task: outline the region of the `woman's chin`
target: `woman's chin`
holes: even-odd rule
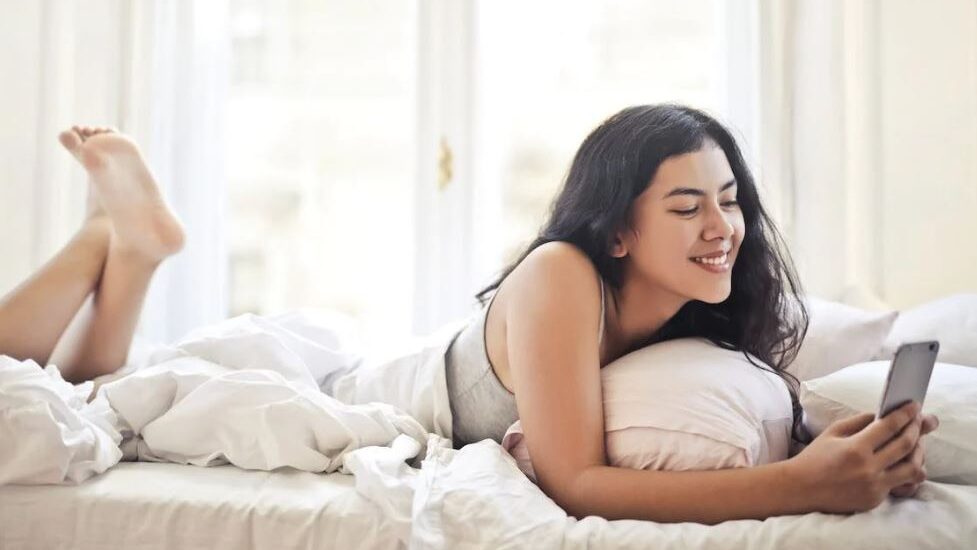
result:
[[[728,299],[731,293],[731,290],[727,284],[724,289],[715,289],[715,291],[702,293],[694,299],[707,303],[714,304],[718,304],[723,302]]]

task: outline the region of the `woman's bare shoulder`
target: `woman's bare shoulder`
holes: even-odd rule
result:
[[[508,288],[507,309],[510,313],[525,307],[536,307],[548,304],[558,306],[550,309],[552,314],[570,311],[588,311],[595,308],[594,315],[565,321],[583,320],[592,317],[596,321],[600,300],[599,275],[592,261],[581,249],[571,243],[554,241],[542,245],[531,251],[507,278]]]
[[[511,274],[537,284],[596,282],[598,274],[596,268],[593,263],[583,250],[571,243],[559,241],[552,241],[539,246],[529,253]]]

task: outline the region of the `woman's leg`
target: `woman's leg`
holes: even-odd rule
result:
[[[101,274],[94,289],[91,315],[83,319],[76,337],[72,337],[59,360],[64,379],[76,383],[115,371],[124,364],[149,283],[155,270],[162,261],[182,248],[184,240],[182,226],[166,204],[136,145],[126,137],[108,130],[76,127],[61,134],[60,141],[82,164],[89,173],[99,203],[111,222]],[[44,309],[44,304],[34,302],[33,306]],[[26,325],[20,332],[31,330]]]
[[[152,275],[163,260],[181,249],[184,242],[182,226],[163,199],[156,183],[135,143],[125,136],[105,129],[78,128],[60,135],[62,144],[81,162],[91,177],[100,203],[113,223],[102,276],[93,298],[93,311],[79,332],[77,343],[73,342],[66,354],[67,378],[77,382],[113,372],[124,364]]]
[[[107,216],[95,213],[88,217],[79,231],[54,257],[16,288],[0,299],[0,353],[21,360],[32,359],[43,366],[47,363],[56,344],[88,295],[96,288],[101,277],[109,247],[111,223]]]

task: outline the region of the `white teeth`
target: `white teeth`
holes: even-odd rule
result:
[[[716,258],[703,258],[705,257],[694,258],[693,261],[703,263],[714,265],[720,265],[725,264],[728,258],[728,253]]]

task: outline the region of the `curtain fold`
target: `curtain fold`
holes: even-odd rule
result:
[[[185,249],[163,264],[149,293],[140,328],[141,334],[155,341],[170,341],[201,325],[222,319],[226,315],[227,291],[226,287],[227,257],[224,220],[225,210],[223,116],[230,55],[226,0],[170,0],[151,4],[133,3],[133,28],[153,30],[152,41],[135,34],[133,40],[150,51],[143,55],[149,62],[135,69],[130,85],[134,113],[146,116],[139,126],[157,177],[170,203],[185,225],[187,237]]]
[[[771,208],[780,225],[808,292],[836,300],[855,295],[874,302],[881,295],[879,197],[883,190],[878,177],[879,154],[874,144],[882,138],[878,117],[878,68],[876,3],[872,1],[816,0],[760,2],[761,158],[765,183],[770,191]]]

